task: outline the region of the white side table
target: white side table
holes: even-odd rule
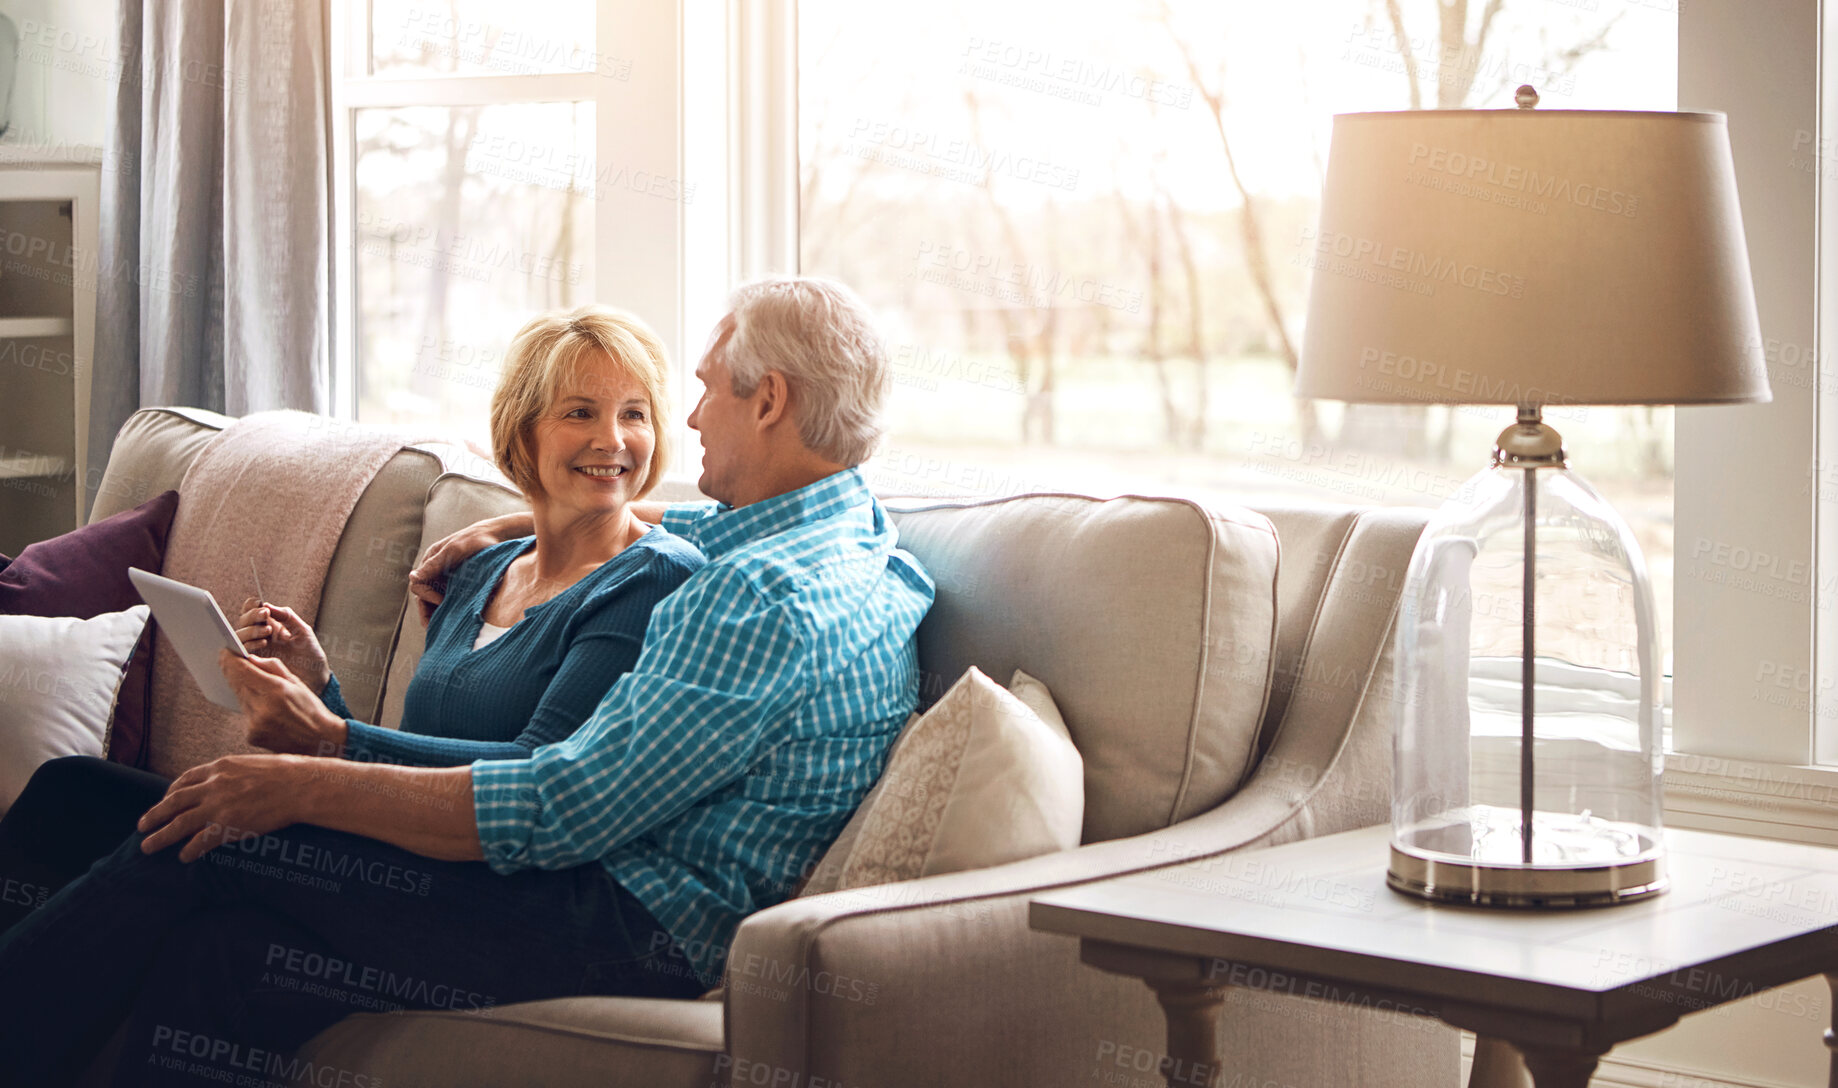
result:
[[[1696,831],[1667,830],[1671,891],[1647,901],[1590,910],[1524,912],[1439,905],[1396,893],[1385,885],[1389,827],[1379,826],[1262,850],[1223,855],[1047,894],[1031,901],[1032,927],[1080,938],[1082,960],[1097,968],[1142,979],[1156,992],[1167,1018],[1166,1082],[1190,1088],[1210,1084],[1221,1067],[1214,1032],[1227,987],[1242,986],[1436,1018],[1478,1036],[1470,1086],[1524,1085],[1527,1070],[1536,1088],[1584,1088],[1600,1056],[1620,1042],[1664,1029],[1685,1015],[1823,972],[1838,992],[1838,850]],[[1834,1052],[1831,1085],[1838,1088],[1838,1043],[1829,1029],[1824,1038]]]

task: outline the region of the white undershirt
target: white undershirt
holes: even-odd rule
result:
[[[472,649],[477,650],[487,645],[503,635],[509,628],[495,625],[488,622],[482,622],[481,627],[473,645]]]

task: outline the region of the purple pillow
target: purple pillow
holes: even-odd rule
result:
[[[55,538],[30,545],[14,559],[0,567],[0,614],[27,615],[86,619],[143,603],[126,574],[131,566],[159,573],[180,495],[170,490],[136,507]],[[146,718],[153,625],[151,621],[128,666],[118,698],[109,743],[109,758],[133,766],[145,766],[147,754]]]
[[[178,504],[178,492],[168,491],[139,506],[46,541],[28,546],[0,572],[0,614],[87,618],[143,603],[126,574],[131,566],[156,572],[161,568],[169,530]]]

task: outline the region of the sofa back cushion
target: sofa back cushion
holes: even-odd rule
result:
[[[972,665],[999,677],[1023,668],[1050,688],[1085,763],[1085,843],[1144,833],[1205,812],[1233,794],[1250,768],[1270,684],[1276,632],[1277,538],[1269,520],[1253,511],[1171,499],[1128,497],[1104,500],[1068,495],[1028,495],[982,502],[893,507],[902,545],[918,557],[938,584],[937,601],[920,628],[921,706],[927,706]]]
[[[375,722],[380,713],[395,635],[409,606],[408,571],[413,567],[423,530],[423,509],[430,488],[443,471],[442,459],[431,449],[410,447],[399,451],[376,475],[359,498],[344,529],[327,573],[316,627],[348,705],[361,720]]]
[[[167,490],[177,490],[197,453],[233,421],[228,417],[203,409],[181,408],[149,408],[134,412],[119,430],[110,452],[109,461],[98,484],[89,516],[89,524],[139,505]]]
[[[1359,557],[1347,555],[1348,543],[1359,521],[1362,508],[1319,505],[1265,506],[1259,510],[1277,529],[1285,557],[1278,581],[1278,632],[1271,696],[1260,731],[1258,758],[1267,752],[1286,717],[1309,658],[1310,641],[1331,580],[1339,579],[1345,589],[1362,594],[1396,595],[1401,588],[1403,571],[1376,566]],[[1317,681],[1327,669],[1334,684],[1363,684],[1364,676],[1348,662],[1311,662]]]
[[[436,541],[479,520],[529,508],[527,503],[519,493],[502,484],[461,474],[441,475],[428,491],[416,555],[425,554]],[[371,720],[389,728],[400,728],[405,695],[425,648],[425,630],[413,600],[409,600],[390,652],[387,684],[379,716]]]

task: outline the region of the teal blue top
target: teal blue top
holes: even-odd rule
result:
[[[523,618],[486,646],[473,650],[490,597],[511,562],[534,546],[534,536],[505,542],[482,550],[451,573],[445,597],[429,623],[425,650],[406,694],[401,729],[392,730],[354,720],[334,677],[321,696],[326,706],[349,722],[345,758],[423,766],[458,766],[478,760],[526,759],[539,746],[567,739],[591,713],[619,677],[628,672],[638,659],[653,608],[706,562],[700,552],[681,537],[655,526],[628,548],[550,600],[526,610]]]

